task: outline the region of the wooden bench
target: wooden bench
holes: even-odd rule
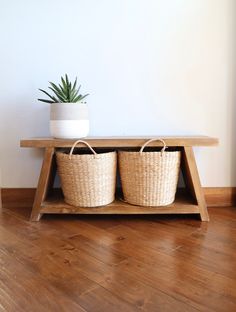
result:
[[[193,151],[193,146],[212,146],[218,144],[218,139],[205,136],[193,136],[189,137],[162,137],[165,141],[167,146],[181,151],[181,169],[186,187],[184,192],[177,192],[175,202],[171,205],[160,207],[148,207],[134,206],[117,199],[112,203],[106,206],[94,208],[74,207],[65,203],[61,192],[54,192],[53,185],[56,173],[55,150],[59,148],[70,148],[73,144],[75,140],[69,140],[46,138],[36,138],[21,140],[21,147],[41,148],[45,149],[43,161],[31,215],[31,221],[39,221],[42,215],[50,213],[79,214],[200,214],[201,221],[209,221],[208,213],[205,200],[201,186],[199,176]],[[151,137],[88,137],[86,139],[93,148],[105,148],[113,150],[124,148],[139,148]],[[160,142],[157,141],[150,144],[151,147],[161,146]]]

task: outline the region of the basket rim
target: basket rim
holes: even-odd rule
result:
[[[166,150],[162,152],[160,151],[143,151],[142,154],[163,154],[170,153],[174,154],[173,153],[179,154],[182,152],[180,151],[166,151]],[[120,151],[119,149],[118,153],[120,154],[122,153],[129,154],[136,154],[140,155],[140,151]]]
[[[95,155],[91,153],[89,154],[73,154],[72,153],[71,158],[78,157],[78,156],[81,157],[92,157],[92,158],[96,157],[96,158],[100,156],[113,155],[111,154],[116,155],[117,153],[116,151],[113,151],[109,152],[103,152],[101,153],[99,152]],[[69,153],[68,153],[61,151],[56,151],[56,155],[63,156],[68,156],[68,157],[70,156]]]

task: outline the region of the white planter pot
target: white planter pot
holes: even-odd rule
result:
[[[56,138],[71,139],[75,139],[84,137],[88,136],[89,131],[89,127],[88,108],[87,104],[81,103],[51,103],[50,118],[50,132],[52,137]]]

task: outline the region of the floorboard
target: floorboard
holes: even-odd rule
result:
[[[19,207],[15,206],[3,208],[0,217],[0,311],[41,311],[81,311],[85,312],[146,311],[236,311],[236,208],[209,208],[211,221],[207,223],[200,222],[197,216],[158,215],[152,216],[136,216],[56,215],[45,215],[40,222],[29,222],[30,207]]]

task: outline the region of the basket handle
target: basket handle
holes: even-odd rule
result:
[[[145,147],[150,143],[154,141],[159,141],[163,143],[163,148],[161,149],[161,153],[163,153],[167,147],[165,142],[163,142],[165,141],[159,138],[153,138],[155,139],[151,139],[144,143],[140,150],[140,154],[142,154]]]
[[[69,155],[69,158],[70,160],[73,153],[74,149],[76,146],[77,145],[80,143],[84,144],[91,150],[94,155],[98,155],[97,154],[94,150],[90,145],[88,142],[81,140],[77,140],[73,145],[71,148]]]

